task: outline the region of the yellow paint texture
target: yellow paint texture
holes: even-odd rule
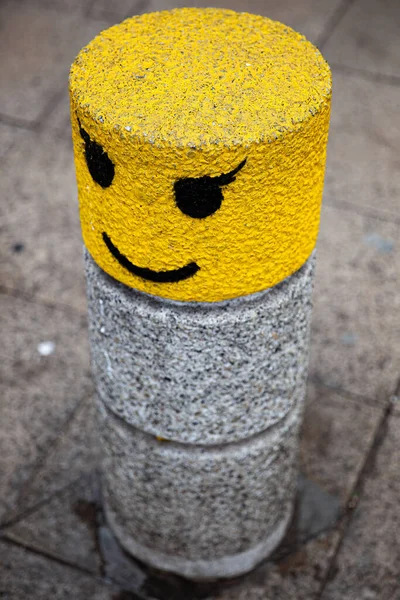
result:
[[[301,35],[286,26],[263,17],[226,10],[193,8],[152,13],[134,17],[101,33],[80,52],[72,66],[70,76],[71,115],[83,239],[96,264],[125,285],[156,295],[182,301],[218,301],[251,293],[273,286],[295,272],[307,260],[315,245],[318,233],[329,123],[331,84],[330,69],[317,49]],[[223,198],[220,208],[205,218],[194,218],[183,213],[177,205],[173,184],[183,178],[217,177],[237,167],[246,158],[246,163],[233,182],[221,187]],[[115,173],[111,186],[104,188],[92,179],[85,159],[85,145],[78,122],[93,142],[100,144],[114,165]],[[153,282],[132,273],[112,255],[103,238],[104,232],[131,264],[156,272],[175,270],[194,262],[200,269],[189,278],[176,282]]]

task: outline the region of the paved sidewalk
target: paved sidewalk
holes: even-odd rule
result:
[[[0,170],[1,191],[0,318],[3,341],[0,350],[0,598],[10,600],[83,599],[109,600],[148,599],[177,600],[400,600],[400,128],[400,3],[396,0],[223,0],[203,3],[263,14],[281,20],[301,31],[320,47],[334,70],[334,99],[314,301],[311,361],[307,405],[301,443],[301,467],[296,514],[291,530],[273,558],[242,579],[218,584],[195,584],[148,569],[123,554],[103,518],[98,472],[99,457],[92,399],[81,244],[68,110],[67,83],[69,65],[80,48],[98,32],[131,14],[200,3],[168,0],[3,0],[0,6]]]

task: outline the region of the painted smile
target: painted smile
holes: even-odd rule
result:
[[[191,277],[201,268],[194,262],[192,262],[183,267],[166,271],[156,271],[146,268],[139,267],[130,262],[118,249],[112,242],[109,236],[104,231],[102,237],[108,249],[114,258],[126,269],[131,273],[146,280],[161,283],[172,283],[181,281]]]

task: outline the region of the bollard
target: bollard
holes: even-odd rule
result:
[[[236,576],[251,569],[280,543],[292,516],[297,474],[298,435],[302,416],[307,371],[315,242],[318,232],[329,121],[331,86],[330,70],[318,50],[298,33],[280,23],[259,16],[218,9],[178,9],[133,17],[99,34],[77,57],[70,72],[71,117],[85,257],[91,347],[103,457],[103,486],[107,519],[124,547],[136,557],[156,567],[196,579]]]

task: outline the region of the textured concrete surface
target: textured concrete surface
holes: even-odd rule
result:
[[[163,439],[207,445],[243,440],[264,431],[284,417],[292,407],[303,401],[305,380],[307,371],[314,257],[300,271],[273,289],[240,299],[195,308],[190,304],[176,304],[134,291],[118,283],[103,272],[86,253],[86,265],[93,372],[97,390],[104,403],[123,419],[141,430]]]
[[[283,419],[258,436],[232,444],[221,444],[209,447],[163,442],[128,425],[114,414],[99,401],[101,443],[104,455],[102,466],[104,493],[108,518],[112,527],[123,544],[133,555],[161,569],[169,570],[193,578],[231,577],[248,571],[273,551],[281,540],[290,522],[296,485],[298,438],[302,408],[302,401]]]
[[[243,579],[225,585],[189,586],[185,581],[146,572],[144,580],[140,565],[127,559],[103,523],[98,535],[103,548],[93,546],[93,534],[72,508],[80,499],[80,514],[90,515],[91,502],[83,512],[88,495],[75,480],[93,469],[98,460],[91,448],[96,437],[92,412],[84,402],[77,413],[64,421],[65,408],[80,401],[79,390],[86,380],[80,364],[88,364],[87,345],[77,333],[77,316],[65,304],[84,312],[82,270],[71,151],[70,159],[58,141],[63,137],[69,146],[67,83],[60,69],[69,70],[72,15],[62,23],[66,11],[76,12],[81,30],[90,32],[86,39],[103,27],[90,8],[106,6],[76,0],[2,2],[2,56],[0,123],[2,206],[8,209],[1,217],[2,271],[7,274],[7,288],[1,274],[3,319],[21,323],[19,329],[8,327],[0,349],[4,390],[1,401],[1,415],[13,411],[13,418],[2,417],[0,438],[6,441],[7,471],[2,466],[2,481],[11,481],[1,488],[2,506],[13,516],[15,527],[26,518],[24,541],[2,543],[0,589],[5,599],[53,600],[55,598],[198,600],[200,597],[231,600],[316,600],[325,588],[326,600],[336,598],[395,600],[399,541],[396,527],[399,512],[397,503],[399,476],[397,470],[398,437],[394,421],[377,436],[378,424],[390,403],[399,375],[400,354],[396,297],[398,231],[398,137],[396,105],[398,96],[398,39],[400,35],[398,2],[376,1],[373,19],[370,0],[229,1],[229,6],[238,10],[250,9],[283,20],[310,36],[334,64],[333,118],[314,300],[313,375],[342,391],[310,385],[300,456],[311,506],[320,505],[321,492],[332,495],[330,506],[339,498],[345,518],[313,540],[286,539],[275,559]],[[57,367],[53,362],[57,354],[37,357],[28,348],[54,339],[49,335],[60,328],[66,349]],[[54,46],[53,24],[58,19],[59,47],[67,50],[57,54],[57,66],[47,69],[46,80],[37,85],[38,65],[55,65],[52,53],[46,50]],[[63,192],[58,218],[31,228],[30,219],[51,210],[52,199]],[[56,247],[55,263],[46,247],[46,230],[54,226],[54,238],[64,240],[65,261]],[[30,249],[15,262],[5,237]],[[31,45],[21,39],[20,26],[31,22]],[[97,566],[101,563],[100,573],[83,574],[80,562]],[[373,478],[362,468],[372,447]],[[33,306],[38,336],[32,337],[33,322],[24,319]],[[25,165],[39,165],[35,186]],[[25,203],[34,205],[28,219],[23,219],[22,189]],[[64,157],[53,171],[46,167],[60,151]],[[359,505],[361,529],[352,524],[355,506]],[[59,424],[56,439],[48,445],[40,440],[54,439],[54,414]],[[18,204],[23,226],[18,218],[8,219]],[[304,523],[321,524],[320,512]],[[42,535],[47,518],[51,536]],[[62,300],[49,290],[64,290]],[[107,583],[111,577],[117,584],[111,592]],[[27,142],[30,150],[13,154]],[[399,403],[392,403],[394,414],[400,414]],[[44,26],[39,40],[38,23],[42,18]],[[168,7],[165,0],[158,0],[157,8]],[[81,553],[67,537],[82,545]],[[54,329],[46,330],[45,322],[54,323]],[[68,485],[77,486],[75,499]],[[363,561],[364,551],[373,579]],[[46,538],[52,539],[52,548],[46,548]],[[58,558],[48,556],[57,548]]]

